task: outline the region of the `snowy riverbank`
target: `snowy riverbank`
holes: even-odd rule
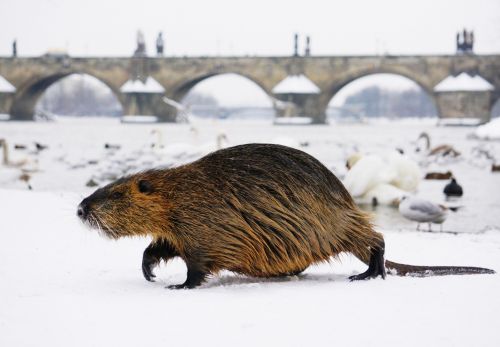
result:
[[[155,165],[175,165],[192,160],[215,145],[217,135],[224,132],[230,145],[248,142],[278,142],[296,146],[314,155],[340,176],[345,173],[344,160],[354,149],[375,152],[400,147],[409,148],[422,130],[428,132],[435,144],[450,143],[463,153],[463,159],[454,162],[430,164],[425,170],[453,171],[464,187],[465,196],[459,203],[466,207],[450,217],[444,227],[459,234],[416,232],[414,224],[403,219],[392,209],[376,209],[378,229],[385,234],[387,259],[424,265],[476,265],[500,270],[500,190],[500,174],[490,173],[487,159],[475,155],[477,146],[500,154],[500,143],[466,138],[474,129],[436,127],[429,121],[317,126],[275,126],[262,122],[201,122],[191,125],[120,125],[117,120],[63,120],[57,123],[0,123],[0,138],[6,138],[10,144],[40,142],[50,147],[38,154],[11,150],[11,160],[36,159],[37,172],[32,173],[33,192],[26,190],[26,183],[16,179],[13,169],[0,171],[0,346],[71,346],[136,345],[273,346],[496,346],[500,343],[497,328],[500,324],[500,275],[457,276],[429,278],[401,278],[390,276],[385,280],[350,283],[346,277],[367,267],[349,255],[343,255],[340,260],[310,268],[301,276],[275,280],[264,280],[241,277],[227,272],[210,279],[200,290],[172,291],[163,287],[185,280],[185,265],[178,259],[157,269],[158,283],[145,282],[140,271],[142,252],[149,242],[145,239],[108,240],[82,226],[75,216],[77,202],[94,189],[84,185],[92,177],[122,170],[129,165],[132,171]],[[423,181],[417,194],[440,201],[444,181]],[[103,147],[105,143],[122,145],[112,154]],[[163,149],[152,149],[149,144],[163,142]],[[159,128],[164,136],[160,139],[151,131]]]

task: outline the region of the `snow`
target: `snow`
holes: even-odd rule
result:
[[[7,81],[4,77],[0,76],[0,92],[14,93],[16,90],[16,89],[11,83]]]
[[[461,118],[443,118],[438,121],[439,126],[440,125],[447,126],[476,126],[480,125],[483,121],[482,119],[476,118],[465,117]]]
[[[0,121],[6,121],[10,119],[10,115],[8,114],[4,114],[0,113]]]
[[[471,76],[465,72],[461,72],[458,76],[448,76],[434,87],[434,91],[439,92],[471,91],[489,91],[494,90],[494,86],[487,81],[479,75]]]
[[[121,122],[124,123],[155,123],[158,121],[158,117],[156,116],[142,115],[127,115],[121,117]]]
[[[309,79],[303,74],[295,75],[288,76],[280,82],[273,88],[272,92],[275,94],[316,94],[320,93],[320,89]]]
[[[475,132],[476,136],[481,139],[488,140],[500,140],[500,118],[496,118],[485,124],[478,127],[477,128]]]
[[[279,125],[304,125],[311,124],[313,120],[311,117],[278,117],[274,119],[274,124]]]
[[[356,150],[362,153],[380,153],[399,147],[410,153],[419,134],[425,130],[435,142],[451,144],[463,153],[461,160],[443,163],[437,162],[421,168],[423,172],[452,170],[464,190],[464,197],[454,204],[465,206],[456,213],[450,213],[444,225],[445,233],[416,232],[416,224],[401,217],[395,208],[378,207],[374,211],[376,228],[385,235],[387,259],[406,263],[436,265],[476,265],[500,270],[500,220],[495,212],[500,209],[500,175],[492,173],[478,155],[480,149],[498,157],[500,143],[467,138],[470,128],[458,127],[446,128],[427,122],[371,122],[360,124],[313,125],[286,127],[273,126],[270,121],[193,120],[191,124],[121,124],[118,119],[81,119],[61,118],[52,123],[0,122],[0,136],[8,139],[11,161],[37,160],[38,169],[31,173],[33,190],[28,192],[25,183],[16,179],[16,168],[0,169],[0,346],[178,345],[183,346],[385,346],[499,346],[497,328],[500,324],[500,275],[487,275],[422,278],[395,277],[350,283],[346,277],[365,270],[366,266],[351,256],[343,254],[339,261],[314,266],[298,277],[264,280],[239,276],[226,272],[212,278],[198,290],[170,291],[164,287],[184,281],[186,269],[182,261],[174,260],[156,270],[158,281],[150,284],[143,279],[140,268],[142,252],[150,240],[139,238],[111,241],[84,227],[75,216],[77,204],[95,189],[84,186],[91,177],[101,178],[97,183],[106,184],[106,178],[158,165],[171,166],[194,160],[208,150],[215,150],[215,138],[224,133],[229,145],[251,142],[286,142],[312,154],[340,177],[345,175],[345,159]],[[418,196],[447,204],[441,191],[447,182],[424,180],[419,185]],[[48,149],[35,153],[33,141],[48,145]],[[27,150],[13,150],[14,144],[26,144]],[[104,149],[104,143],[122,146],[114,149]]]
[[[147,77],[145,82],[138,79],[134,80],[129,80],[119,89],[124,93],[164,93],[165,89],[152,77]]]

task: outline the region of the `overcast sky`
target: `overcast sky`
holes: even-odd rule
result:
[[[475,52],[480,53],[500,53],[500,0],[459,1],[455,0],[415,0],[411,1],[393,0],[354,0],[344,1],[324,0],[290,1],[255,0],[249,1],[225,0],[132,1],[122,0],[0,0],[0,55],[10,55],[12,41],[17,38],[19,55],[40,55],[53,48],[66,49],[71,56],[94,55],[130,56],[134,50],[137,29],[141,29],[145,34],[148,53],[153,54],[156,35],[160,31],[164,31],[166,55],[290,55],[293,50],[293,33],[301,34],[300,47],[301,52],[306,35],[311,35],[313,55],[397,54],[451,54],[455,52],[455,32],[464,27],[474,30],[476,39]],[[216,88],[217,82],[206,81],[207,89]]]
[[[214,55],[218,54],[285,55],[292,53],[293,32],[311,36],[313,54],[372,54],[384,52],[406,54],[454,53],[455,47],[455,32],[465,26],[475,31],[477,53],[500,53],[500,0],[459,1],[455,0],[415,0],[411,1],[393,0],[363,1],[359,0],[339,1],[330,0],[284,1],[260,0],[245,1],[229,0],[180,0],[176,1],[156,0],[129,1],[125,0],[0,0],[0,55],[10,55],[12,39],[17,38],[19,53],[23,55],[41,55],[49,48],[66,48],[71,55],[129,55],[134,51],[136,30],[142,29],[146,37],[149,53],[153,52],[154,41],[158,31],[163,30],[166,40],[166,54],[171,55]]]

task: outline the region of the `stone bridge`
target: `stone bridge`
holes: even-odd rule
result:
[[[230,73],[241,75],[253,81],[274,100],[278,99],[297,101],[299,114],[313,117],[315,123],[324,123],[326,119],[326,109],[333,96],[345,85],[359,78],[375,73],[389,73],[404,76],[415,82],[426,91],[434,102],[440,117],[464,117],[473,116],[485,121],[489,119],[494,102],[500,98],[500,55],[458,55],[396,56],[330,56],[296,57],[170,57],[166,58],[146,57],[85,57],[49,56],[18,58],[0,57],[0,75],[17,88],[14,93],[0,93],[0,113],[9,113],[12,120],[32,120],[37,100],[51,84],[68,75],[84,73],[99,79],[113,91],[122,104],[124,114],[154,114],[164,121],[176,121],[176,109],[162,102],[161,98],[149,99],[145,94],[142,103],[137,102],[139,95],[134,99],[120,91],[121,86],[129,80],[143,79],[151,75],[165,90],[164,95],[179,102],[197,83],[216,75]],[[472,75],[478,74],[493,86],[486,99],[482,98],[480,103],[471,101],[475,108],[457,111],[456,98],[439,98],[433,87],[449,75],[457,75],[462,72],[466,72]],[[319,87],[321,92],[296,99],[291,96],[273,94],[272,89],[287,76],[303,74]]]

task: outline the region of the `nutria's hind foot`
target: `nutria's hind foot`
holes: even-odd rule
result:
[[[204,282],[207,275],[207,273],[202,271],[195,268],[189,268],[188,266],[187,277],[186,281],[182,284],[175,285],[171,285],[166,288],[170,289],[192,289],[200,285]]]
[[[350,276],[349,279],[350,281],[370,279],[371,278],[375,278],[380,275],[385,280],[386,274],[384,262],[384,246],[382,245],[381,247],[375,248],[372,252],[369,264],[368,270],[363,273],[356,275]]]

